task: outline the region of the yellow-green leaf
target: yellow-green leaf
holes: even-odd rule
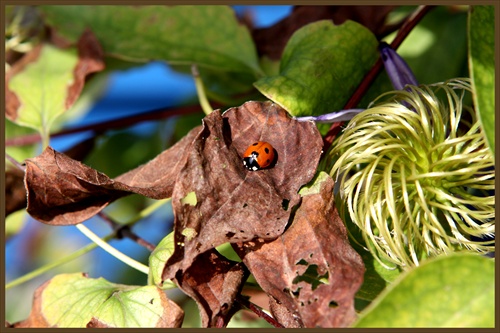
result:
[[[35,294],[34,306],[26,324],[29,328],[34,326],[43,327],[85,327],[89,326],[96,327],[179,327],[183,317],[183,311],[174,303],[167,299],[163,291],[155,286],[130,286],[111,283],[102,278],[92,279],[85,277],[79,273],[58,275],[39,288]]]
[[[9,91],[17,97],[18,103],[18,108],[13,108],[10,114],[11,120],[20,125],[29,127],[37,130],[42,134],[49,133],[50,127],[53,121],[67,109],[66,101],[67,101],[68,88],[73,84],[74,75],[73,71],[78,61],[78,55],[76,49],[60,49],[50,45],[42,45],[39,49],[34,50],[33,61],[26,64],[19,72],[14,74],[7,83]]]
[[[165,281],[162,285],[162,275],[164,267],[166,262],[170,257],[174,251],[174,232],[172,232],[164,237],[156,247],[149,257],[149,266],[150,268],[148,276],[148,282],[153,285],[160,286],[165,289],[175,287],[174,283],[170,281]]]

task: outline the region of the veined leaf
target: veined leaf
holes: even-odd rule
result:
[[[175,65],[190,65],[195,62],[198,66],[225,71],[260,73],[256,51],[248,30],[237,22],[234,12],[226,6],[61,6],[42,6],[41,9],[50,25],[54,27],[60,35],[74,41],[87,26],[96,34],[106,54],[133,61],[164,60]]]
[[[79,273],[58,275],[39,287],[35,293],[33,307],[28,319],[14,326],[17,327],[180,327],[184,312],[174,303],[167,299],[163,291],[155,286],[130,286],[111,283],[102,278],[94,279],[88,278]]]

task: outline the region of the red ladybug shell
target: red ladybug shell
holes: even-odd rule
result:
[[[255,171],[266,168],[271,165],[274,161],[276,156],[275,151],[271,144],[262,141],[258,141],[249,146],[245,152],[243,156],[243,163],[246,168],[251,171]]]

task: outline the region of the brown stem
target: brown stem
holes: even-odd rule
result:
[[[113,230],[116,231],[117,238],[123,238],[125,237],[130,239],[149,250],[151,253],[155,249],[155,245],[148,242],[131,231],[128,226],[122,226],[107,215],[101,212],[97,213],[104,221],[108,223]]]
[[[251,302],[245,297],[239,294],[236,298],[236,302],[240,304],[242,307],[246,308],[251,311],[261,318],[262,318],[272,325],[277,328],[286,328],[273,317],[264,312],[262,308]]]
[[[100,123],[82,126],[64,130],[51,134],[51,138],[77,133],[92,131],[99,133],[112,129],[116,129],[128,127],[144,121],[157,120],[168,118],[173,116],[184,115],[200,112],[201,110],[200,106],[197,104],[188,106],[172,108],[165,108],[149,111],[123,118],[106,121]],[[39,142],[41,138],[39,134],[28,135],[6,139],[5,146],[18,146],[27,145]],[[221,104],[213,103],[215,108],[221,107]]]

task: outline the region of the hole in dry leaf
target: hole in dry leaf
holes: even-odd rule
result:
[[[307,267],[308,263],[308,262],[303,259],[302,259],[295,264],[297,265],[306,265]]]
[[[310,284],[313,291],[321,284],[329,284],[329,274],[327,270],[325,274],[321,275],[318,272],[318,266],[314,264],[308,266],[305,272],[301,275],[297,275],[292,282],[292,283],[296,284],[300,282],[304,282]],[[302,259],[295,265],[308,265],[308,262]]]
[[[236,234],[233,232],[227,232],[226,235],[227,238],[231,238]]]
[[[292,293],[295,297],[299,297],[300,293],[300,291],[302,288],[303,287],[299,287],[296,291],[292,291]]]
[[[282,202],[282,204],[281,205],[283,210],[287,211],[289,207],[289,202],[291,201],[287,199],[283,199]]]
[[[249,204],[245,203],[243,204],[243,208],[245,208],[249,206],[247,205]]]
[[[340,305],[335,301],[333,300],[329,302],[329,307],[332,308],[336,308]]]

